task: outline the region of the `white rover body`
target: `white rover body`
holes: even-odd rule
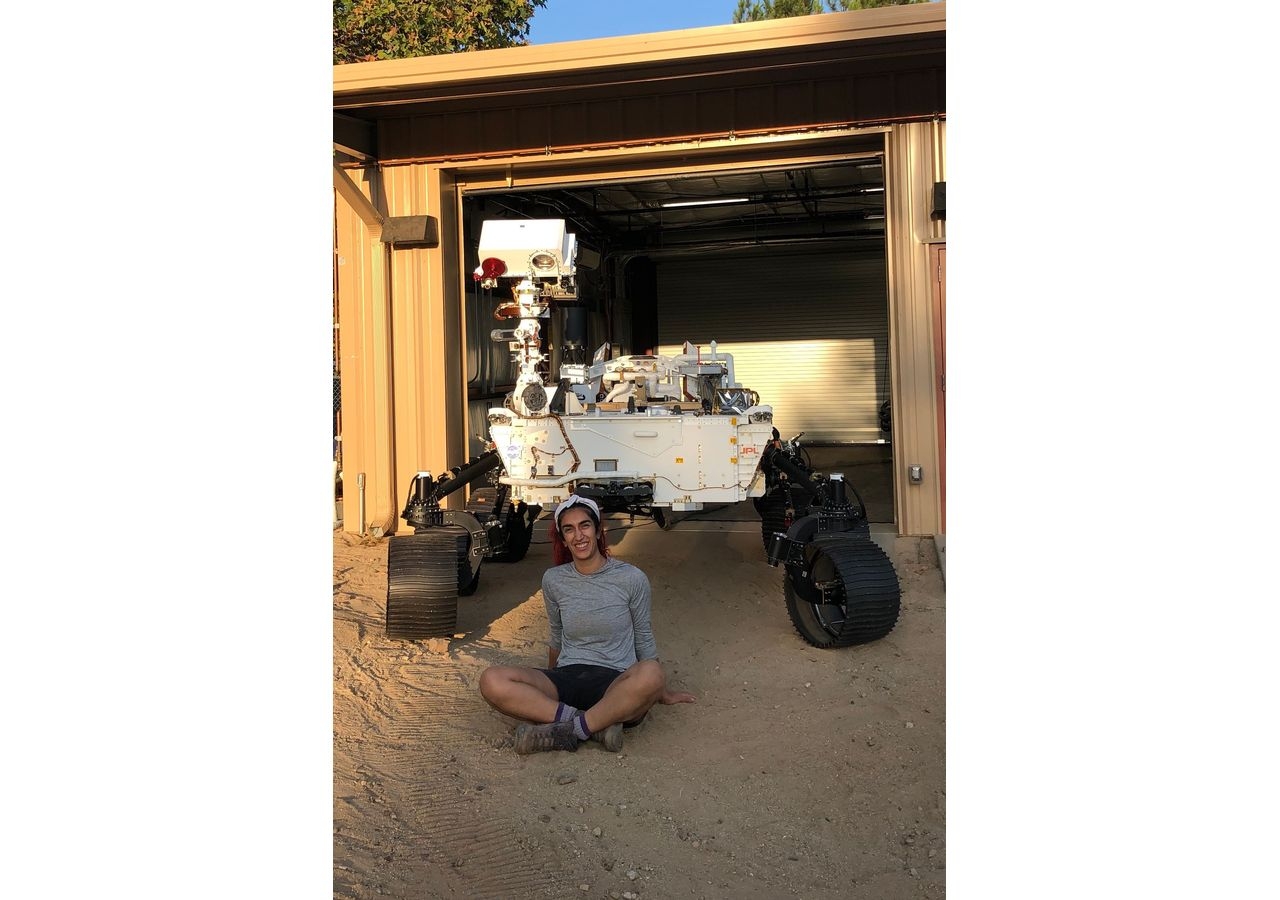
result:
[[[773,435],[771,407],[758,404],[756,394],[735,382],[732,356],[717,352],[714,341],[708,354],[686,342],[679,356],[633,355],[608,360],[608,343],[597,350],[590,365],[563,364],[557,385],[546,385],[536,369],[546,358],[539,347],[540,320],[547,318],[554,301],[576,300],[575,270],[576,240],[561,220],[493,220],[483,223],[479,252],[482,262],[474,277],[489,289],[504,279],[514,281],[513,301],[498,307],[498,318],[520,320],[515,329],[494,329],[492,339],[508,342],[520,370],[514,390],[504,406],[491,408],[488,415],[490,439],[501,460],[500,482],[511,487],[511,500],[545,508],[575,493],[600,501],[602,509],[652,515],[663,525],[661,510],[698,510],[706,503],[730,503],[763,495],[766,484],[757,464]]]

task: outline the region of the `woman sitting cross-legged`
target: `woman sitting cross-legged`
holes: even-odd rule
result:
[[[609,555],[598,504],[588,498],[572,495],[555,509],[552,539],[554,566],[543,573],[542,588],[550,629],[548,668],[496,666],[485,669],[480,680],[481,696],[496,710],[527,722],[516,727],[515,751],[522,754],[548,750],[576,750],[582,740],[597,740],[613,753],[622,748],[623,728],[638,724],[653,705],[694,702],[692,693],[668,690],[650,624],[651,584],[642,570]]]

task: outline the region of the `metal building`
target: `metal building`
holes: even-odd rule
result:
[[[568,354],[609,341],[619,353],[668,352],[687,340],[733,352],[740,380],[774,407],[778,428],[832,445],[882,444],[892,455],[892,520],[901,536],[945,533],[945,2],[632,36],[334,67],[335,292],[346,530],[404,531],[399,513],[413,473],[460,465],[478,451],[486,407],[499,404],[512,379],[504,345],[489,341],[494,300],[478,293],[472,281],[480,222],[485,217],[565,218],[579,237],[582,306],[551,323],[552,370]]]

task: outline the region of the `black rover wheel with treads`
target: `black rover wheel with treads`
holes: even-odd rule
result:
[[[459,596],[472,596],[479,587],[481,563],[477,563],[473,574],[469,554],[471,540],[470,536],[465,530],[452,525],[448,530],[455,538],[457,558],[457,587]]]
[[[501,524],[506,535],[505,548],[489,557],[496,562],[517,562],[523,559],[530,547],[534,524],[541,511],[541,507],[527,505],[522,501],[515,503],[506,502],[499,510],[496,489],[492,487],[473,488],[465,508],[488,528],[495,519]]]
[[[508,562],[518,562],[524,558],[529,549],[533,533],[534,523],[541,511],[541,507],[531,507],[522,502],[515,504],[508,504],[506,521],[508,534],[505,550],[494,556],[495,561]]]
[[[862,644],[882,638],[894,628],[900,613],[900,584],[891,561],[881,548],[867,537],[844,534],[817,535],[805,548],[807,575],[789,568],[784,576],[784,592],[788,616],[800,636],[811,645],[824,648]]]
[[[457,534],[451,530],[440,528],[417,534],[393,536],[388,542],[388,581],[386,615],[386,628],[388,637],[409,639],[451,636],[456,628],[459,571]]]
[[[759,498],[757,506],[761,519],[761,527],[763,546],[767,552],[773,534],[777,532],[785,533],[791,524],[787,516],[788,500],[784,491],[778,490]]]

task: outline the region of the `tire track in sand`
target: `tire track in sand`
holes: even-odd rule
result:
[[[335,785],[335,897],[364,897],[373,895],[458,896],[487,900],[563,895],[565,874],[554,869],[554,856],[535,852],[501,813],[502,802],[483,793],[490,782],[518,775],[520,760],[504,749],[510,746],[509,726],[486,706],[476,690],[483,666],[500,660],[434,652],[429,645],[389,640],[380,627],[367,627],[382,617],[375,586],[346,583],[335,603],[334,781]],[[534,606],[528,603],[502,617],[507,627],[533,618]]]

